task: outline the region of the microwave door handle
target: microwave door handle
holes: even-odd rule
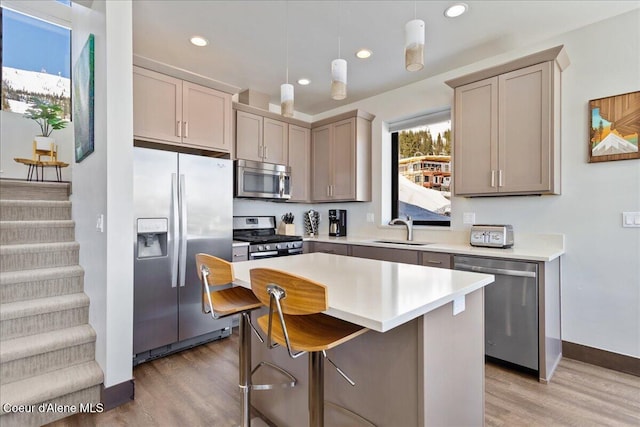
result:
[[[179,287],[185,287],[186,271],[187,245],[187,220],[186,195],[185,174],[180,174],[180,207],[181,211],[180,250],[180,261],[179,268],[180,276]]]
[[[171,221],[172,225],[171,238],[172,249],[171,266],[171,285],[173,289],[177,286],[179,251],[179,243],[178,238],[180,234],[179,229],[179,206],[178,199],[177,176],[174,172],[171,178]]]
[[[279,176],[279,195],[281,198],[284,197],[285,183],[285,177],[283,173],[280,173]]]

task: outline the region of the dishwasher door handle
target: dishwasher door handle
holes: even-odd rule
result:
[[[459,270],[482,273],[500,275],[522,277],[536,278],[536,272],[516,270],[485,267],[459,263],[454,265],[454,270]]]

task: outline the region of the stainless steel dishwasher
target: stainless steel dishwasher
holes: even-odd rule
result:
[[[495,276],[495,282],[485,287],[485,354],[491,358],[517,365],[538,372],[539,368],[538,343],[538,265],[535,263],[465,256],[454,256],[454,269],[459,270],[492,274]]]

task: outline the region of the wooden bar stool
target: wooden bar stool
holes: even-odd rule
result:
[[[327,351],[368,331],[366,328],[321,313],[328,309],[328,296],[326,286],[303,277],[268,268],[257,268],[250,271],[252,290],[262,303],[269,306],[269,314],[258,317],[258,324],[267,335],[267,343],[270,348],[281,345],[286,347],[291,358],[296,358],[306,353],[309,353],[309,425],[313,427],[324,427],[324,360]],[[330,360],[326,358],[351,385],[356,384]],[[345,408],[344,410],[371,425],[371,423]]]
[[[251,329],[255,333],[260,341],[265,342],[252,324],[250,315],[251,311],[261,308],[262,304],[256,297],[250,289],[238,286],[216,290],[210,289],[234,283],[234,276],[232,264],[227,261],[207,254],[199,253],[196,257],[197,270],[202,286],[202,309],[204,313],[209,314],[215,319],[231,316],[236,314],[240,314],[239,331],[239,386],[242,392],[241,401],[241,427],[250,427],[251,423],[250,414],[250,393],[252,389],[268,390],[277,386],[292,387],[297,383],[296,379],[286,371],[270,363],[262,362],[252,371],[251,366]],[[262,366],[267,366],[276,370],[285,376],[288,380],[278,385],[270,384],[252,385],[251,376]]]

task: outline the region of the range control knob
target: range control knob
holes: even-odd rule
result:
[[[281,249],[281,245],[280,244],[276,244],[276,249]]]
[[[264,250],[264,247],[261,245],[260,244],[257,248],[259,252],[260,251]]]
[[[265,250],[267,250],[267,251],[271,249],[270,245],[265,245]]]
[[[289,248],[293,248],[294,247],[293,243],[288,243],[287,246]]]

